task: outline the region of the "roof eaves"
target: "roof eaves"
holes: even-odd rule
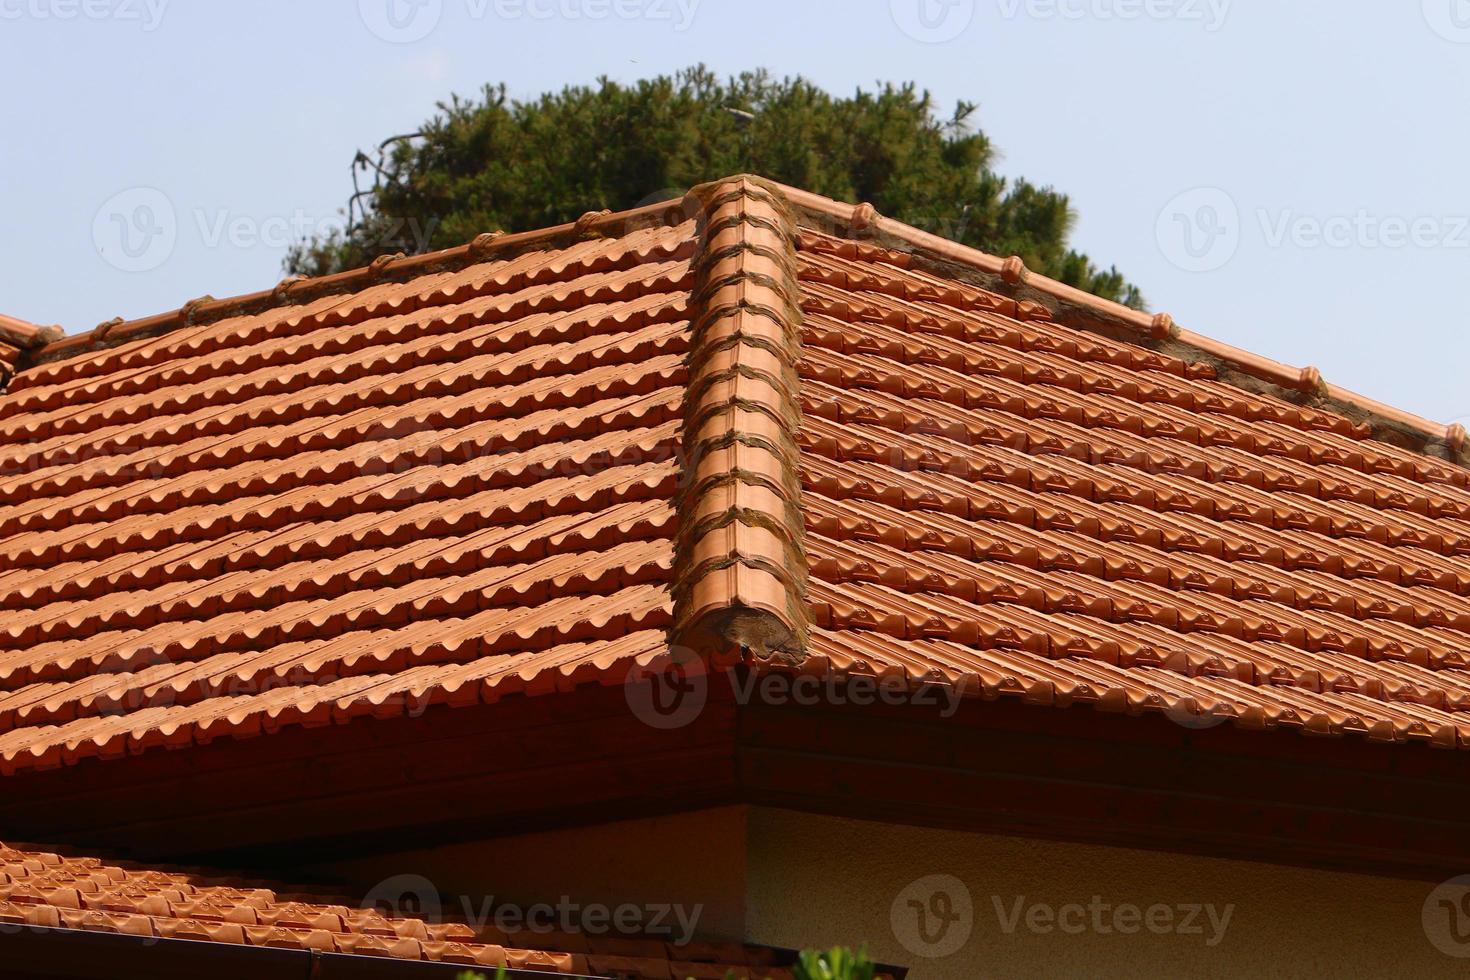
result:
[[[778,191],[756,177],[740,176],[694,188],[685,200],[698,217],[700,244],[691,309],[690,379],[683,435],[684,473],[677,506],[684,522],[676,545],[674,647],[698,653],[771,655],[799,661],[805,653],[810,614],[805,599],[805,568],[796,436],[800,417],[798,378],[801,318],[796,280],[794,223]]]
[[[209,977],[213,980],[244,980],[265,976],[299,976],[330,980],[452,980],[472,971],[460,963],[357,954],[330,953],[308,948],[289,948],[149,936],[124,933],[11,924],[0,937],[0,953],[4,958],[8,975],[97,980],[120,977]],[[563,980],[578,980],[578,975],[507,967],[502,976],[518,980],[556,976]]]

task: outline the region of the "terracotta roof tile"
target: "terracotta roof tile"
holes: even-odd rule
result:
[[[800,254],[806,324],[801,367],[804,416],[799,434],[815,632],[808,669],[900,671],[914,683],[965,684],[985,698],[1011,694],[1039,703],[1089,702],[1135,713],[1158,711],[1195,725],[1205,716],[1242,725],[1458,747],[1469,729],[1459,717],[1466,634],[1465,506],[1470,502],[1463,468],[1377,440],[1371,426],[1261,390],[1248,392],[1214,380],[1215,366],[1113,340],[1105,347],[1071,328],[956,285],[946,290],[915,271],[916,255],[903,256],[805,231]]]
[[[653,226],[584,241],[542,242],[523,252],[314,299],[141,335],[126,324],[89,339],[95,351],[27,366],[0,399],[0,679],[0,769],[7,771],[369,715],[384,716],[602,681],[618,664],[667,656],[677,522],[673,505],[688,386],[689,308],[700,241],[695,222],[674,216]]]
[[[582,975],[595,974],[634,980],[670,980],[687,976],[788,977],[789,955],[763,947],[705,943],[673,944],[654,938],[550,933],[540,929],[506,933],[489,922],[481,926],[452,919],[423,919],[390,915],[344,895],[316,887],[244,881],[207,870],[149,867],[24,844],[0,844],[0,924],[8,929],[29,926],[220,943],[432,961]]]
[[[1464,747],[1470,691],[1470,481],[1463,430],[1434,426],[1321,383],[1316,373],[1256,357],[1028,273],[1023,264],[952,245],[872,213],[746,176],[696,188],[683,200],[401,260],[58,339],[0,324],[0,360],[12,373],[0,413],[0,771],[238,735],[620,680],[623,665],[698,652],[785,670],[890,671],[916,682],[973,685],[973,694],[1315,733]]]

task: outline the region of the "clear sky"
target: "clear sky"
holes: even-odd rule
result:
[[[520,97],[605,74],[626,80],[704,62],[723,74],[758,66],[807,77],[837,93],[882,80],[916,80],[948,107],[960,98],[980,102],[979,123],[1003,153],[1001,170],[1064,190],[1079,213],[1074,243],[1105,264],[1116,264],[1182,326],[1294,364],[1316,364],[1329,380],[1441,421],[1470,417],[1464,367],[1470,344],[1470,0],[491,0],[0,0],[0,215],[0,312],[78,332],[106,319],[159,313],[205,293],[224,296],[275,284],[287,244],[302,231],[340,221],[353,151],[417,126],[440,99],[502,80]]]

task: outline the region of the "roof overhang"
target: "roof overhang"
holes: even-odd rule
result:
[[[556,698],[518,697],[478,708],[438,709],[415,719],[374,720],[219,744],[206,753],[163,752],[7,777],[0,822],[13,835],[121,853],[143,859],[289,870],[294,864],[401,850],[403,839],[427,834],[446,843],[739,804],[772,806],[902,824],[1096,843],[1438,881],[1470,865],[1470,753],[1405,748],[1346,739],[1256,733],[1229,726],[1189,728],[1159,713],[1139,718],[1083,706],[1038,710],[1016,697],[961,702],[950,715],[942,693],[927,704],[739,703],[748,684],[716,673],[703,711],[684,728],[657,730],[630,708],[622,688],[587,687]],[[175,802],[165,814],[154,803],[166,791]]]

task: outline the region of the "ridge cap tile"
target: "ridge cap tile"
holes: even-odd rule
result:
[[[800,660],[805,655],[809,617],[805,597],[805,560],[796,432],[801,416],[796,365],[800,358],[801,313],[795,274],[794,227],[784,201],[763,181],[743,175],[693,189],[686,199],[686,210],[696,212],[700,242],[691,308],[690,374],[682,444],[684,471],[676,507],[685,518],[676,541],[674,622],[671,633],[676,650],[701,654],[749,653]]]

